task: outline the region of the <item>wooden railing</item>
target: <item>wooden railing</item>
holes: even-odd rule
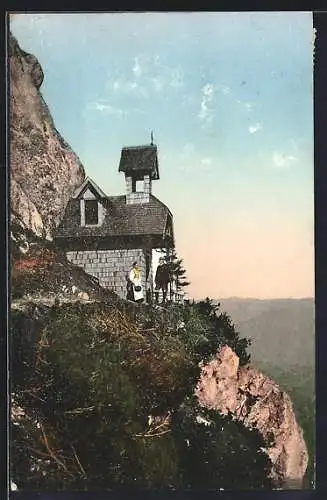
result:
[[[166,297],[166,302],[179,303],[183,303],[184,301],[185,296],[182,292],[172,291],[168,291]],[[156,301],[156,295],[158,292],[158,300],[159,304],[162,303],[163,299],[163,293],[161,289],[159,292],[152,291],[152,300],[154,304]]]

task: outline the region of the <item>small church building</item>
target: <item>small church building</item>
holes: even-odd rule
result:
[[[68,203],[63,218],[54,235],[54,242],[66,252],[67,258],[73,263],[84,268],[85,271],[98,279],[101,286],[108,288],[126,299],[127,277],[134,261],[137,261],[141,269],[146,300],[150,301],[153,295],[154,275],[158,261],[158,257],[163,249],[174,247],[173,217],[168,207],[152,194],[152,182],[159,179],[158,153],[157,146],[152,143],[147,145],[122,148],[119,169],[125,176],[126,194],[119,196],[107,196],[96,184],[93,180],[87,177]]]

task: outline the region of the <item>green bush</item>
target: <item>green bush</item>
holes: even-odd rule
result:
[[[198,489],[249,489],[272,488],[272,482],[269,476],[272,464],[267,454],[263,451],[264,441],[257,431],[248,429],[238,422],[234,421],[231,415],[223,416],[216,411],[200,408],[193,396],[186,399],[174,416],[172,424],[172,428],[179,451],[183,483],[186,488]]]
[[[238,349],[244,363],[246,359],[246,344],[238,336],[227,317],[215,315],[210,301],[192,306],[171,308],[159,313],[148,307],[138,307],[128,313],[125,304],[96,303],[82,304],[78,303],[32,308],[24,312],[14,312],[11,320],[12,352],[12,389],[19,403],[32,417],[13,431],[13,477],[20,488],[50,490],[63,489],[100,490],[114,488],[175,488],[198,487],[227,488],[234,484],[260,488],[267,483],[268,457],[260,452],[261,442],[257,435],[213,412],[203,412],[191,397],[199,375],[198,360],[213,355],[219,346],[226,342]],[[197,412],[209,416],[214,423],[210,428],[196,423]],[[41,430],[32,425],[33,418],[42,422]],[[38,469],[33,465],[36,460],[43,460]],[[188,438],[192,443],[191,448],[184,446]],[[227,429],[222,434],[221,423]],[[23,453],[28,459],[20,459]]]
[[[241,366],[246,364],[250,361],[250,356],[246,350],[251,343],[250,339],[241,338],[239,333],[236,331],[231,319],[227,314],[219,311],[220,305],[214,305],[212,300],[208,298],[206,300],[191,304],[182,309],[182,318],[186,327],[180,330],[179,336],[197,360],[202,360],[206,361],[214,356],[217,350],[223,345],[229,345],[239,357]]]

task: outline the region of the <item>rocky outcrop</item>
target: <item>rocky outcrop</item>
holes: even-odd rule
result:
[[[11,198],[11,209],[20,220],[36,235],[50,239],[53,230],[60,221],[67,203],[75,189],[82,183],[85,177],[84,169],[78,157],[64,140],[56,129],[48,108],[39,90],[44,78],[42,69],[38,61],[34,56],[22,51],[14,37],[10,36],[9,46],[10,68],[10,164],[11,178],[10,182]]]
[[[233,417],[242,422],[249,428],[256,428],[261,434],[267,444],[266,450],[273,464],[272,477],[278,482],[296,481],[300,484],[307,468],[308,460],[308,454],[302,430],[297,423],[290,398],[275,382],[250,365],[243,367],[239,367],[239,359],[229,346],[224,346],[217,353],[216,357],[206,365],[201,367],[201,375],[196,390],[196,394],[200,404],[206,408],[219,410],[223,414],[231,413]]]

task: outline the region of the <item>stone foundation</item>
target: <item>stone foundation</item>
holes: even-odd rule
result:
[[[68,260],[84,269],[88,274],[92,275],[98,279],[100,285],[113,291],[123,298],[126,298],[127,290],[127,277],[134,261],[137,261],[141,269],[143,280],[143,285],[144,295],[148,288],[152,288],[152,262],[150,257],[150,272],[148,278],[148,283],[146,283],[146,260],[144,251],[141,249],[121,249],[119,250],[105,250],[83,251],[73,251],[65,252]]]

